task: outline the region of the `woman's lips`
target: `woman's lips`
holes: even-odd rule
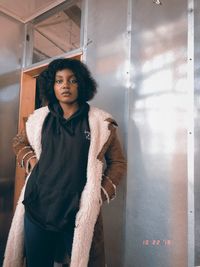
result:
[[[70,96],[72,94],[69,92],[64,92],[60,95],[65,96]]]

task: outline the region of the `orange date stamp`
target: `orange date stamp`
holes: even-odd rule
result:
[[[171,246],[172,242],[172,240],[168,239],[163,239],[161,240],[159,239],[160,240],[156,239],[149,240],[151,239],[145,239],[147,240],[143,240],[142,243],[144,246]]]

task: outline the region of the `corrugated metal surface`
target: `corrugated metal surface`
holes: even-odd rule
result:
[[[18,118],[19,90],[20,70],[22,54],[23,28],[22,24],[17,23],[4,15],[0,14],[1,35],[0,50],[0,122],[1,129],[0,146],[0,216],[0,238],[1,242],[0,247],[0,263],[2,260],[3,253],[12,214],[13,202],[13,189],[15,173],[15,159],[11,144],[12,139],[17,132]]]
[[[128,150],[128,164],[126,217],[125,267],[182,267],[187,266],[187,87],[186,83],[187,75],[187,0],[161,1],[162,5],[158,1],[132,0],[132,7],[131,65],[131,89],[129,95]]]

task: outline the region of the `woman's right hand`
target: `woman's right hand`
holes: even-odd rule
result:
[[[38,160],[35,158],[31,158],[33,159],[30,159],[31,170],[30,170],[31,172],[36,164],[37,164]]]

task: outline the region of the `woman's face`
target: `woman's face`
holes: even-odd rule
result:
[[[57,71],[55,77],[54,89],[55,95],[59,102],[71,105],[72,104],[78,101],[78,84],[75,76],[73,72],[69,69],[62,69],[64,70]]]

